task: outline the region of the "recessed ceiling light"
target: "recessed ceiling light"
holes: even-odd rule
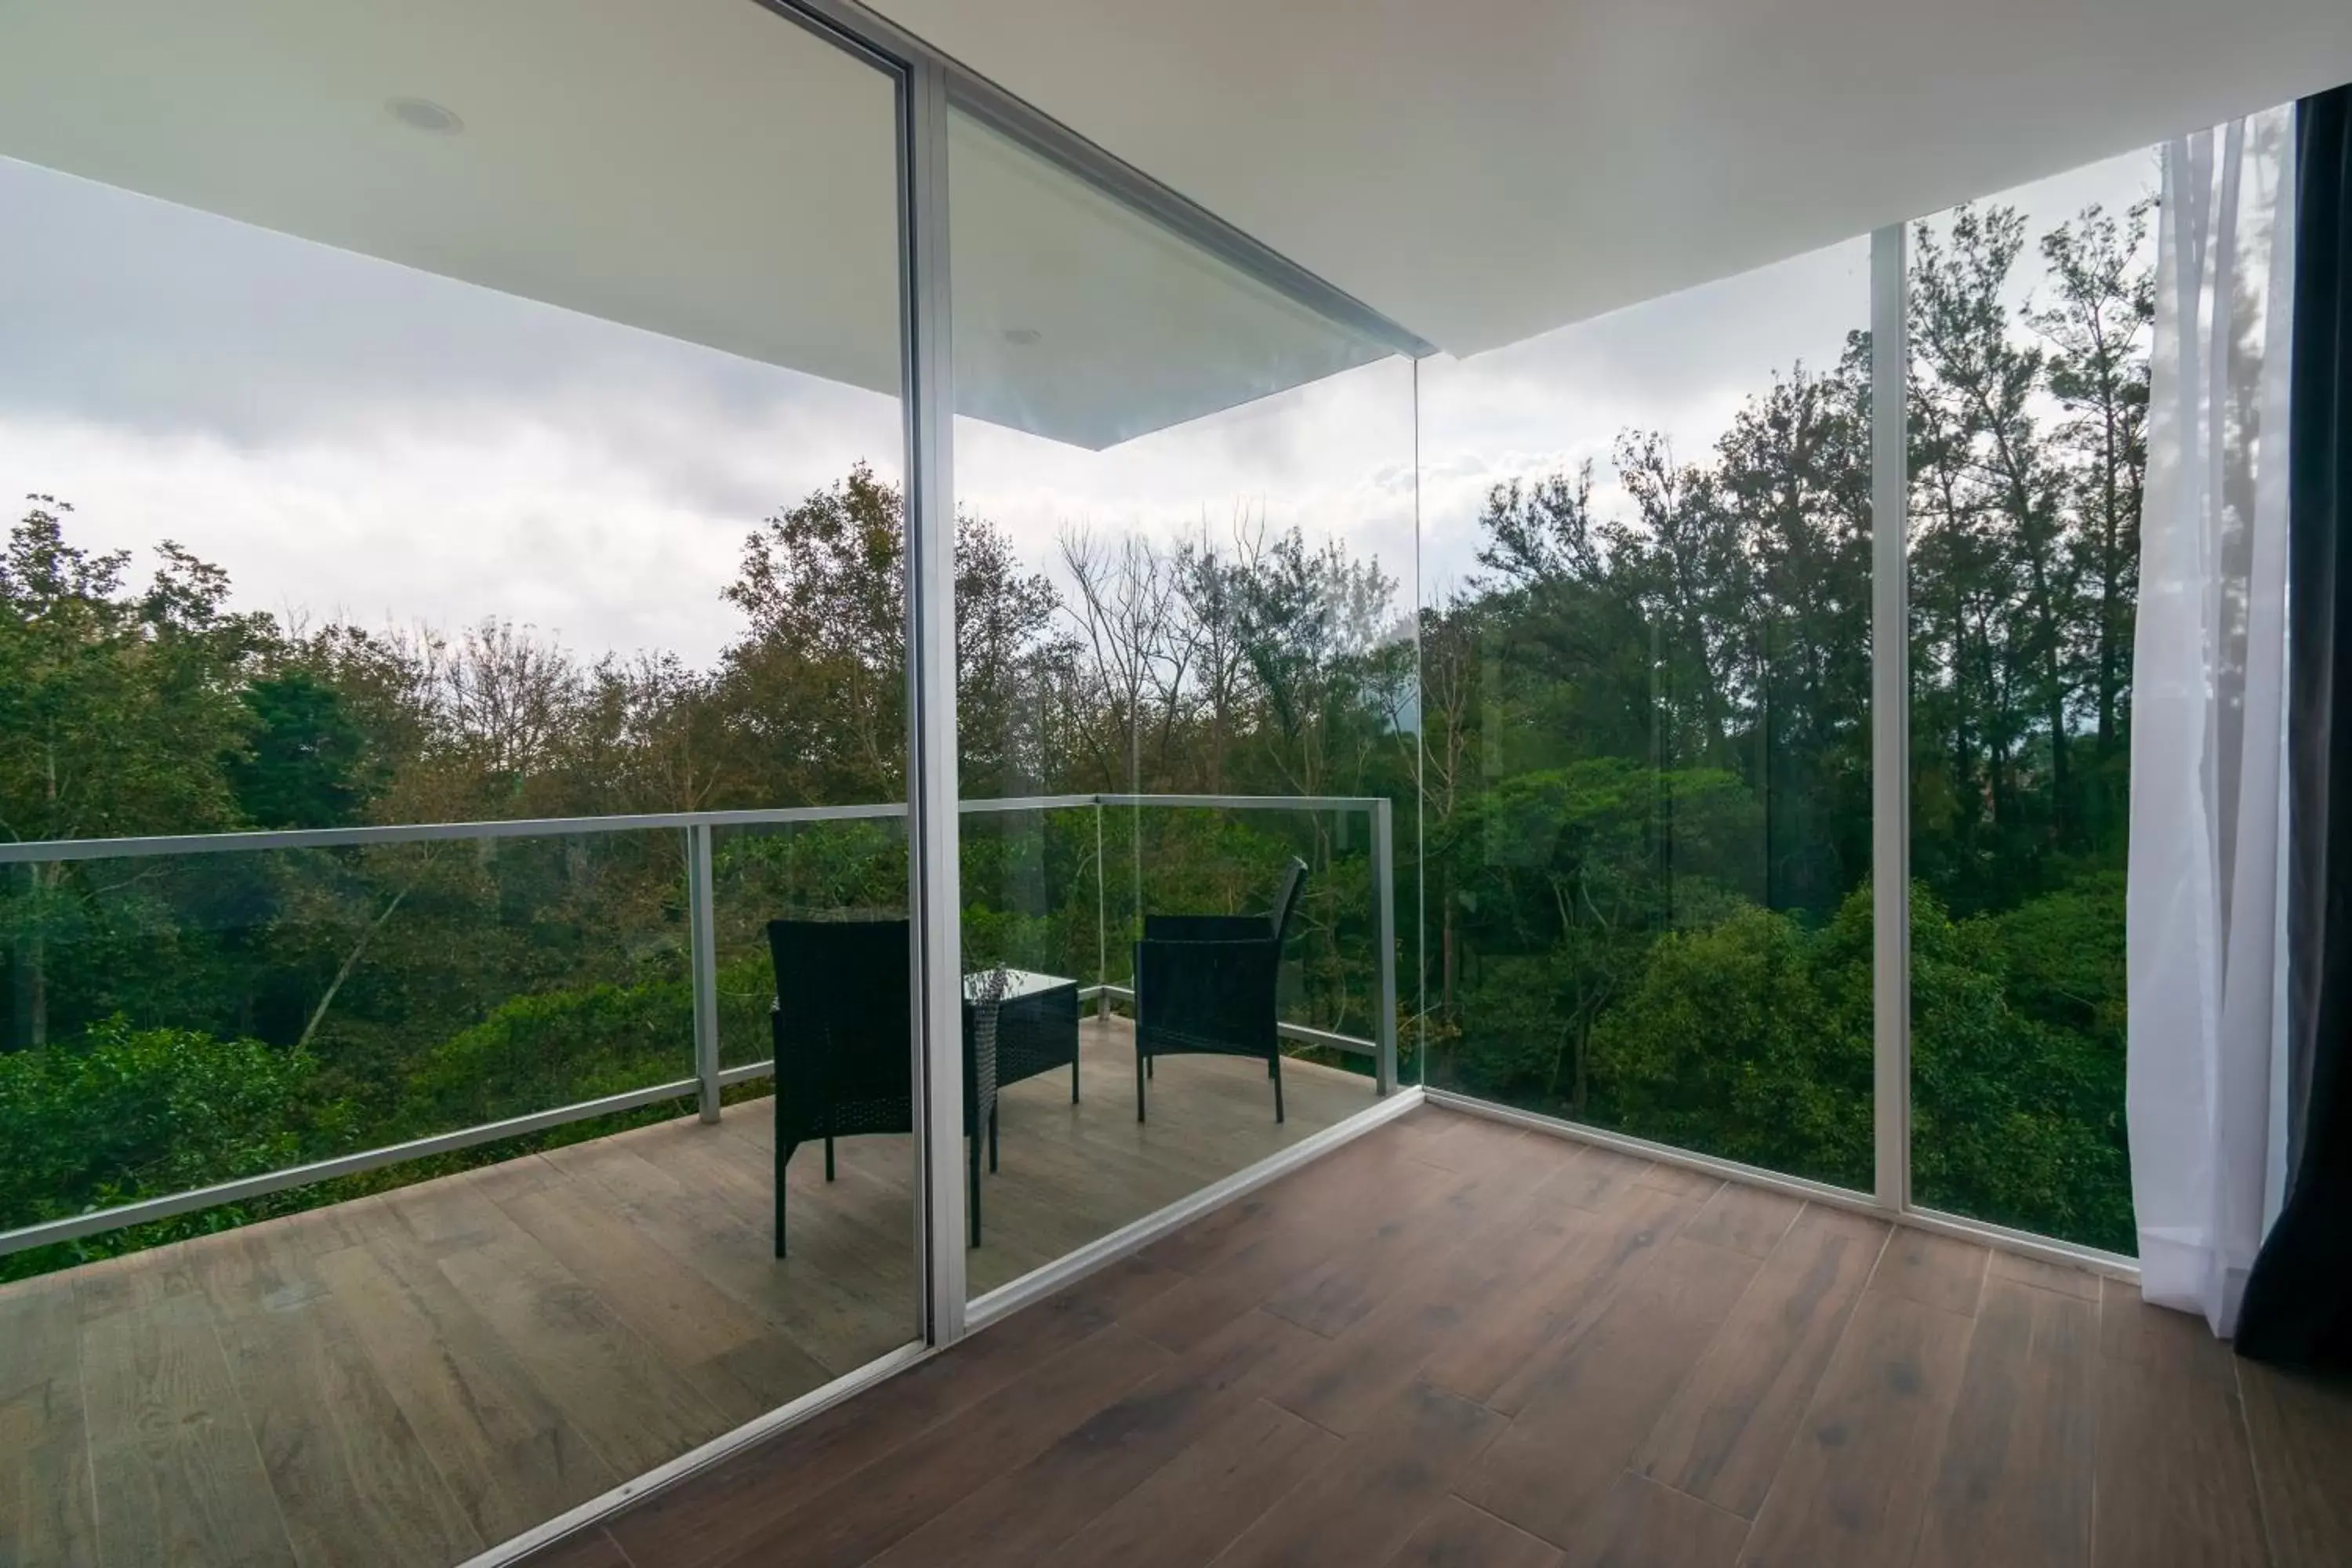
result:
[[[1038,330],[1031,327],[1009,327],[1003,330],[1002,335],[1007,342],[1020,346],[1033,345],[1040,341],[1042,334]]]
[[[421,132],[436,134],[454,134],[463,131],[464,123],[457,114],[442,105],[422,98],[405,97],[390,100],[386,106],[389,112],[403,124]]]

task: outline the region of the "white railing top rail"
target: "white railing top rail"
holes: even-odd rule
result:
[[[276,851],[438,841],[574,836],[702,826],[750,826],[815,822],[904,817],[907,806],[899,801],[847,805],[364,826],[301,829],[214,832],[0,843],[0,865],[97,860],[246,851]],[[1054,810],[1101,805],[1250,810],[1374,810],[1382,797],[1208,795],[1130,795],[1098,793],[967,799],[960,803],[962,812],[979,814]]]

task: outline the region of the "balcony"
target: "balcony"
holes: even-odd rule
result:
[[[87,1207],[0,1234],[4,1255],[52,1268],[0,1287],[1,1476],[13,1479],[8,1563],[456,1563],[487,1551],[900,1352],[919,1331],[918,1168],[911,1134],[856,1135],[800,1152],[788,1169],[789,1257],[774,1257],[775,1100],[767,1095],[767,994],[776,985],[759,933],[765,914],[810,907],[800,859],[868,889],[905,862],[891,807],[845,807],[366,829],[10,847],[20,860],[75,867],[93,887],[135,881],[175,913],[206,900],[215,931],[236,931],[243,910],[327,909],[361,884],[419,889],[457,864],[493,949],[500,931],[554,940],[554,906],[665,903],[679,919],[656,979],[587,991],[613,1013],[653,1021],[645,1047],[616,1055],[611,1029],[577,1008],[581,982],[499,1002],[470,1034],[506,1044],[454,1055],[478,1076],[430,1103],[485,1107],[493,1119],[181,1189]],[[1100,962],[1078,989],[1077,1065],[1004,1085],[996,1100],[997,1168],[980,1176],[985,1225],[966,1262],[974,1311],[1002,1310],[1174,1205],[1199,1206],[1371,1106],[1393,1078],[1393,1026],[1353,1037],[1293,984],[1278,1122],[1263,1060],[1206,1055],[1156,1058],[1142,1119],[1126,931],[1169,895],[1142,867],[1158,819],[1241,817],[1282,826],[1354,816],[1353,851],[1325,865],[1328,881],[1391,875],[1385,801],[1075,796],[963,803],[980,922],[1020,902],[982,884],[1031,851],[1033,870],[1071,846],[1084,869],[1023,936],[975,928],[966,947],[1066,968],[1071,951]],[[356,898],[367,942],[397,943],[422,895]],[[516,1045],[497,1023],[547,1009],[575,1037]],[[58,1107],[25,1104],[14,1136],[53,1137]],[[1347,959],[1377,997],[1395,983],[1357,942]],[[144,1247],[165,1226],[228,1227]],[[433,929],[447,931],[456,887],[443,886]],[[75,1266],[68,1248],[135,1248]]]
[[[834,1184],[808,1157],[792,1166],[793,1256],[771,1255],[772,1100],[731,1105],[717,1125],[678,1119],[0,1288],[0,1392],[26,1419],[0,1423],[0,1475],[17,1479],[13,1504],[36,1510],[19,1561],[115,1563],[355,1561],[441,1565],[500,1542],[872,1361],[908,1339],[915,1260],[906,1137],[842,1140]],[[1002,1169],[988,1179],[986,1242],[971,1255],[975,1289],[992,1289],[1358,1111],[1369,1098],[1364,1078],[1307,1062],[1286,1063],[1288,1120],[1276,1128],[1248,1064],[1208,1058],[1165,1063],[1154,1077],[1149,1123],[1134,1117],[1132,1026],[1117,1017],[1083,1026],[1086,1099],[1073,1107],[1063,1079],[1031,1079],[1002,1097]]]

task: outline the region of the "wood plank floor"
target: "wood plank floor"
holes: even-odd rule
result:
[[[802,1150],[790,1170],[790,1259],[772,1258],[772,1107],[764,1100],[730,1107],[716,1128],[685,1119],[0,1289],[0,1568],[376,1564],[441,1568],[481,1551],[908,1342],[915,1321],[909,1139],[843,1140],[835,1183],[824,1182],[822,1150]],[[1370,1080],[1295,1061],[1285,1065],[1288,1121],[1277,1129],[1263,1066],[1207,1057],[1163,1062],[1151,1088],[1150,1122],[1136,1122],[1131,1032],[1115,1020],[1085,1026],[1081,1104],[1071,1105],[1066,1073],[1013,1086],[1003,1097],[1000,1172],[984,1179],[984,1245],[970,1255],[975,1290],[998,1285],[1369,1106]]]
[[[1380,1130],[919,1366],[532,1559],[536,1568],[1041,1564],[1050,1568],[1257,1568],[1265,1563],[1515,1568],[2270,1563],[2296,1568],[2352,1563],[2352,1394],[2242,1364],[2196,1321],[2144,1307],[2131,1287],[1433,1108]]]

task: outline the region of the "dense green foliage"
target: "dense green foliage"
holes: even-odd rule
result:
[[[1622,511],[1602,507],[1591,467],[1497,486],[1481,517],[1481,575],[1416,616],[1376,562],[1242,522],[1228,540],[1063,539],[1060,584],[1023,566],[1000,531],[966,518],[957,538],[961,787],[968,797],[1108,791],[1381,795],[1396,801],[1404,950],[1408,1049],[1433,1081],[1830,1182],[1871,1180],[1869,342],[1858,333],[1832,368],[1792,367],[1753,395],[1701,461],[1630,430],[1613,455]],[[2139,214],[2085,216],[2042,238],[2046,280],[2025,291],[2016,215],[1968,209],[1918,238],[1913,330],[1916,1187],[1932,1205],[2116,1247],[2131,1244],[2123,1120],[2122,858],[2147,308]],[[0,1228],[684,1077],[692,1059],[682,836],[635,833],[43,864],[0,885],[7,1004],[0,1063]],[[588,664],[511,625],[394,635],[231,612],[226,574],[167,544],[148,587],[67,539],[68,508],[37,496],[0,565],[0,829],[19,839],[898,800],[904,794],[903,528],[898,493],[862,468],[754,529],[726,597],[740,632],[708,671],[664,656]],[[1362,816],[1117,807],[964,816],[966,956],[1118,981],[1141,912],[1256,907],[1291,854],[1313,868],[1286,981],[1291,1016],[1360,1036],[1372,1034],[1374,906]],[[716,834],[722,1052],[731,1064],[767,1054],[765,920],[792,911],[902,909],[908,871],[898,823],[860,820]],[[318,1200],[313,1192],[89,1240],[78,1258]]]
[[[1684,461],[1655,434],[1626,432],[1612,462],[1622,510],[1602,508],[1591,466],[1496,486],[1486,508],[1483,576],[1424,616],[1422,640],[1433,1077],[1468,1089],[1768,1166],[1862,1187],[1871,1181],[1870,342],[1858,331],[1835,366],[1791,369],[1749,400],[1703,458]],[[2019,214],[1990,206],[1917,228],[1912,269],[1910,468],[1915,1191],[1927,1204],[2126,1251],[2133,1246],[2123,1123],[2123,880],[2128,783],[2129,674],[2151,316],[2144,210],[2086,213],[2041,237],[2034,277]]]
[[[146,1195],[178,1192],[296,1163],[322,1122],[332,1122],[343,1108],[313,1095],[318,1062],[303,1050],[277,1048],[250,1039],[221,1040],[195,1030],[135,1030],[119,1017],[102,1022],[64,1047],[0,1055],[0,1122],[11,1134],[0,1146],[0,1223],[23,1224]]]

